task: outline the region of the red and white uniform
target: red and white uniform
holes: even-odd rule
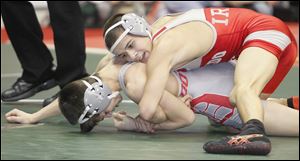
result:
[[[154,34],[152,41],[154,41],[165,32],[179,25],[193,21],[200,21],[206,23],[212,30],[214,34],[213,36],[214,41],[209,51],[205,55],[194,60],[183,66],[182,68],[189,69],[198,68],[210,64],[215,64],[229,61],[234,58],[237,58],[244,49],[250,47],[260,47],[274,54],[279,59],[279,64],[273,77],[266,86],[262,93],[273,93],[293,65],[297,55],[297,45],[295,39],[287,26],[280,20],[272,16],[260,14],[251,10],[235,8],[208,8],[204,9],[197,9],[191,10],[179,16],[173,21],[167,24]]]
[[[235,66],[234,63],[221,63],[214,65],[208,65],[202,68],[198,68],[190,70],[182,69],[172,72],[176,79],[178,83],[178,96],[184,96],[189,93],[193,98],[191,102],[192,109],[195,113],[204,115],[218,123],[223,125],[232,127],[236,129],[240,129],[243,125],[237,109],[232,106],[229,101],[229,97],[230,93],[233,88],[233,83]],[[123,65],[119,73],[119,82],[120,86],[127,96],[126,87],[125,76],[127,71],[133,63],[128,63]]]
[[[179,87],[179,91],[178,96],[183,96],[189,93],[193,98],[191,102],[192,110],[196,113],[204,115],[218,123],[223,125],[232,127],[236,129],[240,129],[243,125],[237,109],[232,106],[229,101],[229,96],[231,91],[233,87],[234,71],[234,65],[230,63],[222,63],[215,65],[209,65],[202,68],[195,69],[189,70],[182,69],[177,71],[172,72],[176,78],[178,82]]]

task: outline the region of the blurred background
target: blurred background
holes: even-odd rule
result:
[[[295,36],[299,45],[299,1],[79,1],[83,13],[86,32],[85,30],[87,53],[94,53],[103,52],[105,49],[104,43],[102,37],[102,28],[106,20],[111,16],[118,13],[122,13],[133,12],[146,18],[150,24],[152,23],[160,17],[170,13],[184,12],[191,9],[209,7],[232,7],[247,8],[266,14],[275,16],[286,22]],[[40,23],[43,28],[44,36],[44,40],[50,48],[53,47],[53,39],[52,30],[50,26],[50,20],[46,1],[30,1],[33,5],[36,11]],[[9,39],[7,35],[1,17],[1,44],[9,43]],[[298,60],[297,58],[296,64],[298,64]]]

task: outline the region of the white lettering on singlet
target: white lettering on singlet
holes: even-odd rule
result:
[[[222,9],[220,8],[214,8],[209,11],[211,11],[212,19],[212,23],[215,24],[225,24],[223,25],[227,26],[229,22],[228,18],[229,16],[229,8]],[[219,18],[217,19],[213,16],[219,16]],[[223,17],[221,20],[220,17]]]
[[[226,55],[226,51],[221,51],[223,52],[219,52],[215,54],[212,58],[207,64],[207,65],[210,64],[217,64],[221,62],[222,58]]]

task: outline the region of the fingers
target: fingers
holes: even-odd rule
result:
[[[118,113],[113,113],[112,115],[114,120],[117,121],[122,121],[123,120],[122,116]]]
[[[190,102],[193,100],[190,98],[188,98],[185,102],[185,103],[190,109],[191,105]]]
[[[139,126],[138,130],[142,132],[149,133],[154,133],[154,130],[151,124],[152,123],[150,123],[147,121],[146,121],[139,117],[136,118],[136,119],[138,123]]]
[[[153,127],[150,131],[150,133],[155,133],[155,131]]]
[[[184,97],[183,95],[184,100],[190,99],[191,101],[192,97],[192,96],[188,94],[187,93]]]
[[[188,94],[187,94],[183,97],[182,98],[182,99],[186,106],[190,108],[191,107],[190,103],[192,100],[192,96]]]
[[[187,95],[186,98],[186,100],[190,102],[192,99],[193,98],[189,95]]]
[[[121,115],[125,115],[128,114],[124,111],[120,111],[117,113],[123,114]]]
[[[127,112],[121,111],[117,112],[112,113],[113,118],[117,120],[118,121],[123,121],[126,116],[127,116],[126,113]]]
[[[14,109],[10,111],[5,114],[5,117],[13,116],[17,116],[19,112],[20,114],[21,111],[17,109]]]
[[[16,109],[14,109],[9,112],[5,114],[5,117],[8,122],[13,123],[29,124],[34,123],[32,119],[32,114],[29,114],[20,110]]]
[[[11,123],[22,123],[22,120],[17,116],[9,116],[5,118],[7,119],[6,120]]]

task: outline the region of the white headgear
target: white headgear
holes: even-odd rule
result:
[[[113,51],[120,42],[128,33],[139,36],[149,36],[150,39],[152,39],[152,37],[150,31],[150,26],[146,21],[145,19],[133,13],[129,13],[122,16],[121,21],[120,21],[113,25],[109,28],[107,30],[105,33],[105,37],[109,32],[120,25],[122,25],[122,26],[125,30],[116,41],[112,46],[109,51],[113,53]]]
[[[116,97],[119,93],[118,91],[116,92],[111,92],[113,91],[98,78],[99,77],[94,76],[90,76],[90,77],[95,79],[98,81],[90,85],[87,81],[83,80],[81,81],[88,87],[86,90],[84,94],[84,101],[85,109],[81,115],[78,120],[79,124],[82,124],[87,121],[93,116],[102,112],[108,107],[110,103],[112,98]]]

